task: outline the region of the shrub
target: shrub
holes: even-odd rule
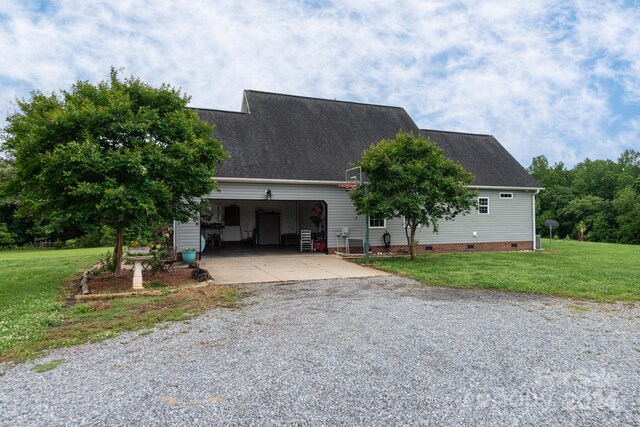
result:
[[[77,239],[78,245],[79,247],[86,248],[97,247],[102,246],[100,240],[100,235],[99,230],[95,230],[85,234]]]
[[[79,242],[78,239],[69,239],[64,242],[64,247],[68,249],[73,249],[82,247]]]
[[[79,247],[86,248],[108,246],[113,246],[115,242],[115,231],[111,227],[107,226],[103,226],[101,227],[96,227],[87,232],[82,236],[77,239]]]
[[[113,252],[109,251],[105,253],[105,254],[101,259],[101,260],[103,264],[103,270],[106,271],[114,272],[115,270],[115,260],[113,256]]]
[[[8,227],[6,223],[0,223],[0,246],[11,245],[15,244],[15,235],[12,233],[8,231]]]

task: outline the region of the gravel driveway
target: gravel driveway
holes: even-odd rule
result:
[[[405,425],[422,424],[445,425],[627,425],[640,424],[640,307],[589,304],[584,310],[571,301],[485,291],[420,288],[407,279],[393,277],[329,280],[283,285],[258,285],[242,309],[215,309],[193,320],[158,326],[149,334],[129,333],[104,342],[55,351],[43,359],[14,367],[0,366],[0,425],[255,425],[284,424]],[[60,367],[42,374],[31,371],[33,364],[55,359],[66,359]]]

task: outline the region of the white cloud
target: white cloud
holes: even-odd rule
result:
[[[609,125],[620,116],[618,103],[640,103],[640,44],[640,11],[617,3],[574,2],[558,6],[556,2],[428,1],[410,0],[390,2],[350,1],[203,1],[91,2],[70,0],[54,2],[44,14],[18,1],[4,1],[0,9],[0,115],[5,116],[15,108],[10,103],[16,95],[24,97],[34,88],[47,92],[68,87],[77,79],[105,80],[110,66],[125,67],[127,75],[137,75],[154,86],[167,81],[192,95],[193,106],[238,110],[243,88],[403,106],[421,127],[493,134],[526,166],[534,155],[545,154],[552,160],[572,164],[585,158],[615,158],[623,149],[640,145],[640,130],[635,122],[621,123],[614,133]],[[607,83],[613,82],[624,91],[622,99],[613,98]]]

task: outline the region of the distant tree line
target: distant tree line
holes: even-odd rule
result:
[[[588,241],[640,244],[640,152],[633,150],[625,150],[616,161],[587,159],[577,164],[570,170],[561,162],[550,165],[545,155],[534,157],[528,171],[545,188],[536,198],[536,224],[539,233],[547,233],[542,224],[547,219],[557,220],[560,225],[556,232],[559,238],[583,239]]]

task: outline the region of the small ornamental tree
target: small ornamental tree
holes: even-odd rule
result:
[[[351,192],[350,195],[359,214],[386,218],[405,217],[405,232],[412,261],[416,259],[415,246],[415,233],[419,225],[425,227],[432,226],[434,232],[438,232],[438,221],[443,220],[451,220],[459,214],[466,213],[475,205],[475,194],[469,191],[468,186],[472,180],[472,175],[455,162],[444,157],[440,148],[426,138],[403,132],[399,132],[394,140],[382,140],[363,152],[362,160],[358,164],[367,176],[368,187],[366,196],[363,188]]]
[[[26,216],[46,218],[52,228],[87,225],[109,225],[116,230],[114,257],[116,264],[116,276],[120,274],[125,229],[143,230],[175,220],[183,221],[196,217],[199,211],[199,197],[215,189],[215,166],[227,156],[220,142],[212,137],[212,128],[187,107],[190,97],[167,84],[154,88],[133,77],[120,80],[117,72],[112,68],[109,80],[94,85],[80,80],[68,90],[46,95],[35,91],[29,100],[17,100],[19,111],[9,116],[1,148],[15,159],[17,174],[12,186],[18,195],[19,213]]]
[[[8,229],[7,224],[3,223],[0,223],[0,247],[6,245],[11,245],[15,243],[15,237]]]
[[[580,221],[576,226],[576,228],[578,232],[578,240],[583,242],[585,234],[586,230],[586,226],[584,221]]]

